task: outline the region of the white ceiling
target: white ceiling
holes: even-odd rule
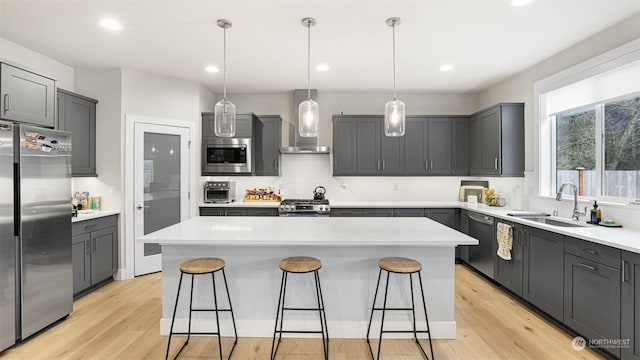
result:
[[[232,93],[286,92],[298,88],[306,88],[306,29],[299,23],[303,17],[315,17],[319,23],[311,30],[312,67],[322,62],[330,65],[330,71],[321,73],[312,69],[311,86],[322,91],[388,91],[392,86],[391,29],[384,23],[388,17],[399,16],[403,23],[396,28],[397,51],[397,87],[405,91],[478,91],[527,68],[592,35],[640,11],[640,0],[539,0],[524,7],[512,7],[509,0],[434,0],[392,1],[334,0],[316,1],[294,0],[177,1],[131,1],[0,1],[0,36],[74,67],[80,66],[136,69],[202,83],[218,94],[222,88],[222,72],[213,74],[203,71],[206,65],[222,66],[222,30],[214,23],[220,18],[230,19],[234,26],[227,31],[228,91]],[[116,17],[125,25],[122,31],[111,33],[96,24],[104,16]],[[455,64],[455,70],[444,73],[437,69],[444,63]]]

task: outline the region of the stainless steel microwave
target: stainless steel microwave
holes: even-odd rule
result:
[[[210,174],[226,173],[251,174],[251,138],[204,138],[202,145],[202,172]]]

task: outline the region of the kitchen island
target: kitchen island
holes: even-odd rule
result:
[[[163,308],[160,330],[163,335],[168,334],[180,274],[179,263],[187,259],[201,257],[221,257],[227,262],[225,268],[239,336],[250,337],[272,337],[281,275],[277,262],[284,257],[300,255],[318,257],[323,263],[320,273],[330,336],[341,338],[363,338],[365,334],[378,273],[377,260],[388,255],[415,258],[423,264],[422,276],[433,338],[453,339],[457,335],[454,314],[454,250],[456,245],[477,245],[478,241],[427,218],[343,218],[321,217],[196,217],[147,235],[137,240],[144,243],[159,243],[162,247]],[[291,291],[287,293],[287,306],[309,306],[315,303],[315,293],[311,276],[293,274],[288,280]],[[391,275],[388,306],[407,306],[411,303],[408,278]],[[317,330],[317,312],[290,312],[285,315],[285,326],[294,329]],[[211,277],[200,276],[196,278],[193,307],[211,307],[212,296]],[[185,280],[176,319],[176,329],[181,332],[187,324],[189,280]],[[387,313],[384,328],[410,328],[410,314],[403,312]],[[207,313],[194,313],[192,331],[205,331],[215,329],[215,316]],[[228,314],[221,313],[221,326],[223,335],[232,334],[232,326]],[[217,296],[220,308],[227,306],[225,296]],[[417,311],[418,320],[425,318]]]

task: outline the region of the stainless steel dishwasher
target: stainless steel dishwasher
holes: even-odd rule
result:
[[[491,278],[494,279],[494,261],[497,244],[494,238],[494,218],[490,216],[478,214],[472,212],[468,212],[468,235],[478,240],[479,246],[468,246],[468,259],[465,259],[469,265]]]

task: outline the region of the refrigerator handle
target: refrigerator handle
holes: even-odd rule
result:
[[[4,109],[3,109],[5,113],[9,111],[10,107],[10,100],[9,93],[5,93],[4,96]]]
[[[21,214],[20,207],[17,205],[20,204],[20,169],[19,164],[14,162],[13,166],[14,176],[13,183],[14,195],[14,236],[20,236],[20,226],[21,220],[20,216]]]

